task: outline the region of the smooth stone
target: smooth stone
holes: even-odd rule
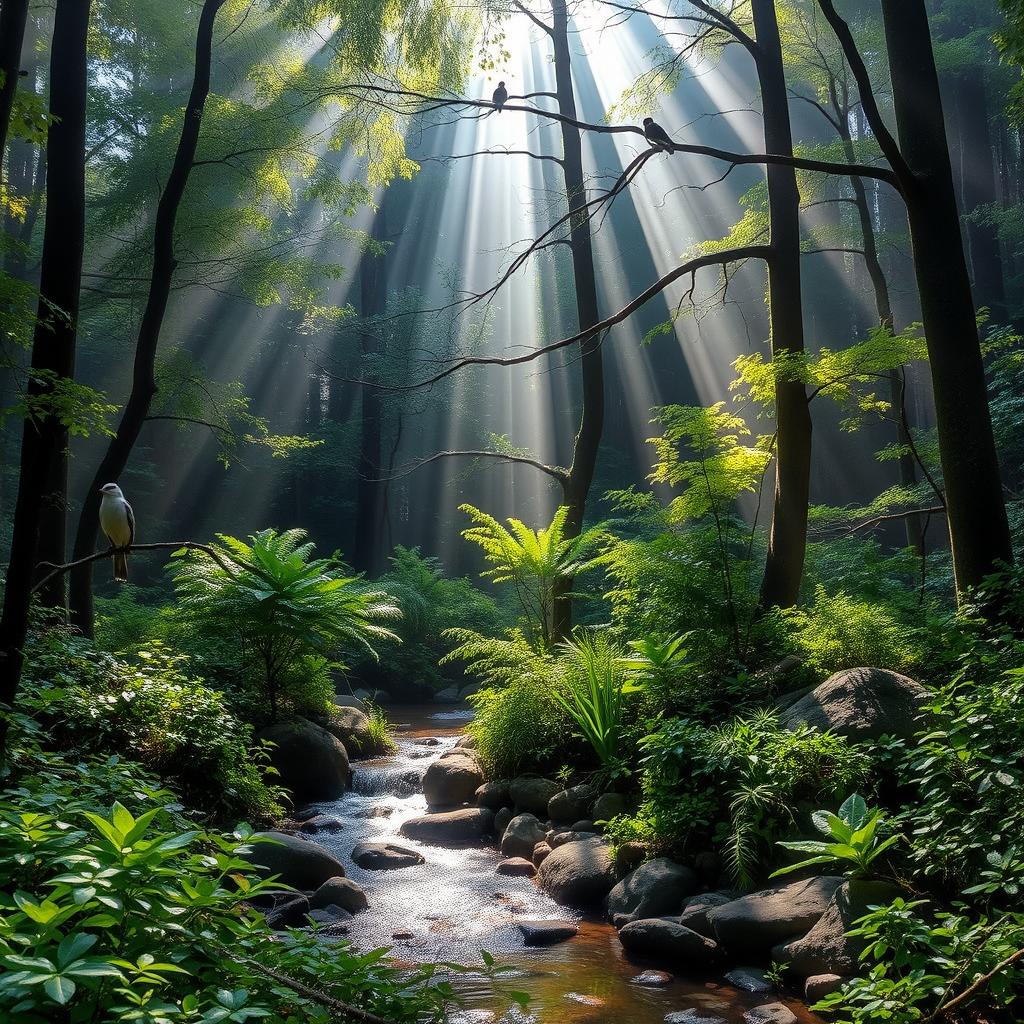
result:
[[[513,779],[510,783],[510,796],[515,805],[518,812],[529,812],[540,818],[546,817],[550,800],[554,795],[562,790],[561,786],[552,780],[539,777],[527,776]]]
[[[271,741],[274,745],[269,751],[270,762],[279,774],[281,783],[293,793],[297,804],[338,799],[346,791],[350,774],[349,758],[344,743],[321,726],[304,718],[296,717],[268,725],[256,734],[257,739]]]
[[[666,858],[657,858],[641,865],[614,886],[608,896],[607,909],[610,916],[617,914],[629,914],[637,919],[650,918],[670,913],[677,917],[686,898],[692,895],[697,887],[697,878],[691,870]]]
[[[500,842],[509,824],[515,816],[514,811],[509,807],[501,807],[494,815],[494,823],[493,821],[494,832]]]
[[[796,1024],[798,1017],[782,1003],[774,1002],[756,1007],[744,1013],[743,1021],[747,1024]]]
[[[334,926],[343,925],[352,919],[352,915],[342,907],[332,904],[327,906],[318,908],[311,911],[308,916],[311,921],[321,925]]]
[[[673,921],[667,921],[659,918],[630,921],[619,930],[619,939],[628,951],[663,960],[671,960],[689,969],[707,966],[718,960],[720,951],[717,943]]]
[[[608,792],[598,797],[591,809],[590,818],[596,822],[605,822],[627,811],[626,799],[619,793]]]
[[[582,1005],[594,1007],[600,1007],[605,1005],[605,1001],[597,997],[591,996],[576,992],[567,992],[564,997],[568,1000]]]
[[[550,854],[552,850],[551,846],[546,842],[539,842],[535,847],[532,854],[532,861],[535,867],[539,868],[544,861]]]
[[[335,905],[353,915],[368,907],[368,900],[365,892],[359,884],[348,878],[342,877],[337,877],[328,880],[319,887],[310,899],[310,906],[314,909],[326,908]]]
[[[598,794],[594,786],[583,784],[559,791],[550,798],[547,808],[547,815],[552,821],[565,822],[570,822],[587,817],[588,812]]]
[[[734,987],[752,993],[764,993],[773,991],[775,986],[768,979],[764,971],[753,967],[738,967],[725,974],[725,980]]]
[[[538,819],[533,814],[523,813],[512,818],[503,832],[500,844],[500,849],[503,856],[508,857],[520,857],[527,858],[531,857],[536,845],[544,839],[545,831]]]
[[[472,806],[454,810],[425,815],[405,821],[399,830],[402,835],[429,845],[446,846],[457,846],[476,843],[493,833],[494,815],[488,808]]]
[[[538,873],[538,878],[541,885],[555,901],[563,905],[586,907],[597,905],[605,898],[615,882],[614,864],[608,846],[595,837],[587,841],[567,843],[553,850],[542,863]]]
[[[547,946],[563,942],[576,936],[578,929],[576,925],[570,922],[554,920],[524,920],[517,922],[517,926],[522,934],[526,946]]]
[[[594,822],[588,819],[582,819],[573,823],[570,830],[577,833],[585,833],[587,832],[594,833],[598,831],[597,827]]]
[[[500,875],[519,877],[533,877],[536,873],[537,869],[532,862],[524,858],[518,857],[514,857],[499,862],[496,868],[496,873]]]
[[[279,832],[268,831],[255,833],[253,839],[269,839],[273,842],[254,842],[248,845],[249,852],[242,854],[265,875],[278,875],[284,884],[303,890],[314,890],[329,879],[338,876],[345,877],[345,868],[335,856],[321,845],[299,837]]]
[[[809,977],[805,980],[804,997],[808,1003],[813,1003],[829,995],[839,991],[848,978],[834,974],[822,974]]]
[[[679,923],[709,937],[714,938],[714,931],[708,919],[709,912],[717,907],[727,904],[738,898],[738,894],[723,890],[699,894],[690,898],[686,903],[679,919]]]
[[[424,857],[416,851],[390,842],[375,843],[371,842],[364,842],[357,845],[352,852],[352,860],[359,866],[367,870],[387,870],[419,865],[425,862]]]
[[[447,753],[428,765],[423,777],[422,786],[428,807],[450,807],[475,800],[477,790],[484,780],[479,765],[470,752],[460,750]]]
[[[503,780],[485,782],[477,788],[475,795],[477,804],[497,811],[511,802],[508,782]]]
[[[336,817],[324,814],[318,814],[305,820],[300,827],[299,831],[303,833],[311,833],[319,831],[335,832],[344,829],[344,822]]]
[[[635,976],[630,979],[631,983],[641,986],[648,987],[662,987],[668,985],[674,980],[673,976],[667,972],[652,969]]]
[[[693,1009],[686,1009],[688,1010],[675,1011],[668,1014],[664,1017],[665,1024],[728,1024],[722,1017],[703,1015],[700,1011]]]

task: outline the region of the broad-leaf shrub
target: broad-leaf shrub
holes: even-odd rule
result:
[[[131,808],[117,801],[103,809],[94,802],[96,783],[83,794],[72,786],[83,765],[36,754],[36,771],[0,795],[0,1019],[32,1024],[59,1020],[74,1024],[94,1021],[197,1024],[262,1019],[273,1024],[326,1021],[339,1015],[337,1000],[394,1021],[438,1020],[451,992],[445,983],[429,983],[433,971],[402,973],[383,964],[384,949],[360,954],[343,942],[327,942],[297,930],[283,943],[246,901],[279,884],[255,879],[245,858],[250,832],[244,825],[231,835],[204,831],[183,821],[171,797],[130,769],[107,761],[100,773],[104,787],[124,793]]]

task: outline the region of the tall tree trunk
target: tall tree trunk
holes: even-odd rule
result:
[[[50,69],[50,122],[48,137],[47,201],[40,284],[40,295],[31,356],[32,378],[28,386],[29,400],[45,398],[56,382],[73,378],[85,229],[85,162],[87,42],[91,0],[58,0],[55,12]],[[47,501],[46,488],[67,444],[67,429],[55,415],[44,415],[24,421],[18,493],[14,515],[11,555],[6,575],[3,611],[0,620],[0,704],[13,705],[20,680],[38,546],[40,517]],[[3,751],[3,734],[0,730],[0,756]]]
[[[776,381],[776,479],[773,511],[765,570],[759,600],[763,607],[790,607],[798,601],[805,557],[810,479],[812,425],[805,384],[782,373]],[[771,255],[768,265],[770,331],[773,360],[805,352],[801,296],[799,197],[794,168],[774,164],[767,165]],[[765,148],[767,153],[790,156],[793,150],[787,93],[774,0],[752,0],[751,6],[757,46],[757,68],[762,104]]]
[[[566,537],[577,537],[582,530],[587,499],[592,482],[604,426],[605,408],[604,370],[599,336],[595,334],[581,340],[582,408],[579,429],[575,439],[573,457],[565,487],[565,501],[569,508],[566,524]],[[570,222],[570,240],[579,333],[600,321],[590,224],[585,211],[586,192],[580,131],[563,120],[560,124],[562,143],[562,169],[569,212],[579,212]],[[553,19],[551,36],[553,45],[557,103],[560,115],[577,119],[568,37],[568,14],[565,0],[551,0]],[[567,635],[571,627],[571,600],[567,584],[560,587],[555,597],[553,630],[556,641]]]
[[[28,0],[0,0],[0,75],[3,79],[0,83],[0,165],[2,165],[9,129],[10,121],[21,65],[22,51],[28,15]]]
[[[939,88],[924,0],[881,0],[900,150],[905,165],[903,189],[907,207],[916,274],[932,374],[937,428],[957,591],[961,595],[996,569],[999,562],[1012,563],[1013,555],[988,404],[986,382],[951,170]]]
[[[377,386],[363,386],[361,398],[360,443],[357,469],[356,519],[353,566],[374,576],[382,569],[383,557],[384,498],[381,436],[383,411],[382,394]],[[386,256],[363,253],[360,269],[360,313],[365,320],[385,312],[387,292],[387,271]],[[360,347],[364,362],[364,376],[371,382],[379,381],[380,369],[375,358],[382,350],[377,332],[382,329],[380,323],[371,323],[360,332]],[[385,237],[386,207],[383,203],[373,224],[373,237],[379,240]]]
[[[172,167],[158,204],[154,228],[153,259],[149,292],[137,339],[131,391],[115,436],[111,441],[85,495],[74,544],[74,559],[83,558],[94,552],[99,531],[99,490],[106,482],[116,482],[124,470],[147,417],[157,389],[155,373],[158,344],[175,268],[174,237],[176,220],[193,165],[201,127],[204,108],[210,89],[213,29],[216,17],[226,0],[204,0],[197,32],[193,82]],[[93,626],[92,562],[71,572],[70,601],[73,622],[87,635],[91,635]]]

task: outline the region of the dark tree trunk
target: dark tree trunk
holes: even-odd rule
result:
[[[903,189],[907,207],[916,274],[932,373],[936,417],[956,583],[959,594],[978,584],[1002,562],[1012,563],[1013,556],[988,405],[986,383],[952,177],[939,88],[924,0],[881,0],[900,150],[905,164]]]
[[[582,530],[588,494],[592,483],[604,425],[605,406],[604,369],[599,336],[595,334],[581,341],[582,408],[579,429],[575,439],[572,462],[565,487],[565,501],[569,508],[566,524],[566,537],[577,537]],[[582,211],[570,221],[570,239],[579,333],[600,321],[590,224],[585,212],[586,192],[580,131],[564,121],[560,124],[562,141],[562,168],[569,211]],[[568,14],[565,0],[551,0],[553,19],[552,36],[558,110],[563,116],[577,118],[568,37]],[[568,635],[571,625],[571,602],[568,584],[560,587],[555,599],[553,633],[556,641]]]
[[[356,516],[353,566],[373,576],[381,571],[383,560],[384,496],[382,458],[382,427],[383,407],[381,390],[374,386],[363,386],[361,398],[360,443],[357,473]],[[364,320],[370,320],[385,311],[387,294],[387,257],[366,251],[360,263],[360,313]],[[380,355],[382,348],[378,334],[382,329],[381,323],[370,322],[360,333],[360,345],[366,379],[372,383],[378,381],[380,375],[376,357]],[[383,203],[374,221],[373,234],[378,241],[386,236],[385,223],[386,209]]]
[[[776,383],[776,476],[774,502],[766,565],[760,595],[761,607],[790,607],[798,601],[804,566],[810,481],[812,424],[804,382],[780,376]],[[804,340],[801,294],[799,196],[794,168],[769,163],[767,170],[769,200],[771,256],[768,265],[770,333],[773,359],[804,352]],[[793,148],[781,46],[773,0],[752,0],[752,12],[757,44],[757,68],[762,104],[766,153],[790,156]]]
[[[58,0],[55,13],[50,70],[50,112],[53,118],[48,131],[47,203],[40,284],[40,297],[31,356],[34,375],[28,386],[29,399],[40,398],[52,389],[53,381],[73,378],[85,225],[85,160],[87,44],[90,0]],[[40,518],[47,502],[47,487],[67,445],[67,430],[55,416],[44,416],[24,422],[18,493],[14,515],[11,556],[6,575],[3,611],[0,621],[0,703],[12,705],[19,685],[38,548]]]
[[[108,482],[116,482],[124,470],[147,417],[157,389],[155,374],[158,345],[175,267],[174,238],[176,220],[192,168],[200,133],[204,108],[210,89],[213,28],[217,15],[226,0],[205,0],[200,16],[197,33],[193,82],[172,167],[158,204],[154,229],[153,258],[149,291],[137,339],[131,390],[115,436],[111,441],[85,495],[74,544],[74,559],[84,558],[95,550],[99,530],[99,488]],[[86,635],[91,635],[93,626],[92,562],[71,573],[70,600],[73,621]]]
[[[22,50],[28,16],[28,0],[0,0],[0,73],[3,79],[0,85],[0,165],[3,160],[9,129],[11,115],[21,67]]]

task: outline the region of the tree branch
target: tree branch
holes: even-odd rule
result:
[[[386,477],[375,478],[379,481],[400,479],[427,465],[442,459],[456,457],[479,458],[488,458],[530,466],[551,477],[564,486],[570,475],[565,468],[547,464],[528,456],[491,450],[444,450],[405,467]]]

